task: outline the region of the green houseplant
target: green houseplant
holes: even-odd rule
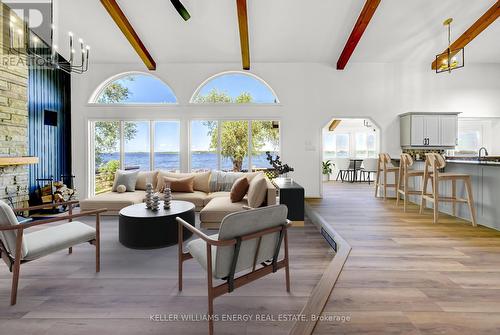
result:
[[[329,160],[322,162],[322,167],[323,181],[329,181],[330,175],[333,171],[332,169],[333,165],[333,163]]]

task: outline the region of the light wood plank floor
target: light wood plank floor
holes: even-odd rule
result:
[[[395,200],[374,199],[373,186],[332,182],[324,187],[324,199],[307,201],[351,246],[352,250],[323,314],[350,317],[350,322],[319,322],[315,330],[316,334],[500,334],[500,232],[484,227],[472,228],[470,223],[442,214],[440,224],[432,224],[431,210],[419,216],[417,206],[412,206],[406,215],[401,208],[396,208]]]
[[[208,329],[206,321],[178,322],[150,322],[150,315],[189,314],[203,315],[207,312],[206,272],[193,260],[185,263],[184,291],[179,294],[177,288],[177,246],[154,250],[133,250],[123,247],[118,241],[117,218],[104,218],[102,225],[102,252],[101,273],[96,275],[94,271],[94,248],[88,245],[75,247],[72,255],[60,252],[22,266],[17,306],[9,306],[11,275],[4,263],[0,264],[0,334],[34,334],[38,335],[105,334],[206,334]],[[222,314],[269,314],[277,319],[280,313],[299,313],[322,274],[334,256],[333,251],[311,223],[306,222],[306,227],[290,229],[291,295],[285,290],[284,271],[280,271],[215,300],[215,312],[222,317]],[[293,326],[293,321],[226,322],[220,321],[215,323],[216,334],[287,334]]]

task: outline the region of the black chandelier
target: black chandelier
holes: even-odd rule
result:
[[[451,39],[451,24],[453,20],[452,18],[447,18],[442,24],[447,27],[448,33],[448,46],[447,50],[443,53],[436,55],[436,73],[448,72],[449,74],[453,70],[464,67],[464,48],[456,49],[452,50]]]
[[[34,32],[29,27],[29,18],[25,17],[20,20],[12,10],[9,19],[9,39],[10,43],[9,48],[10,53],[27,57],[30,64],[34,64],[47,67],[53,69],[59,69],[69,74],[73,73],[80,74],[87,72],[89,67],[90,46],[85,44],[81,37],[76,44],[74,41],[74,33],[68,32],[69,58],[64,58],[58,52],[58,47],[54,42],[55,30],[55,26],[53,22],[53,1],[51,4],[51,23],[50,40],[48,43],[44,41]]]

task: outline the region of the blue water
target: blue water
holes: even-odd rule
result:
[[[193,171],[204,170],[217,170],[217,153],[202,152],[200,153],[192,153],[191,160],[191,167]],[[180,155],[173,153],[155,153],[154,159],[155,163],[155,169],[160,169],[170,171],[176,171],[180,170]],[[142,170],[150,170],[150,157],[149,153],[126,153],[124,162],[125,168],[138,166]],[[252,166],[258,168],[272,168],[266,158],[266,154],[263,153],[252,157]],[[102,161],[105,163],[114,160],[119,160],[119,153],[109,153],[107,154],[102,154]],[[222,170],[228,171],[232,170],[232,163],[230,159],[226,159],[222,158],[221,165]],[[248,159],[245,157],[243,164],[243,169],[248,169]],[[96,171],[98,168],[96,165]]]

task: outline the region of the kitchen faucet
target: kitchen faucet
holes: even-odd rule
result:
[[[486,158],[484,157],[488,156],[488,152],[486,148],[485,147],[481,147],[479,150],[478,157],[479,160],[482,160],[482,158]],[[482,153],[484,149],[484,156],[482,156]]]

